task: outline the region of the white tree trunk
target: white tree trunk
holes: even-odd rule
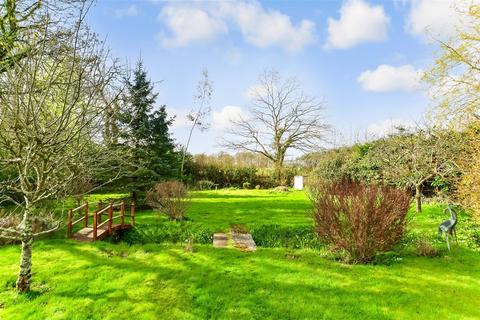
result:
[[[30,281],[32,273],[32,258],[33,236],[33,230],[30,209],[27,208],[24,213],[22,224],[22,249],[20,263],[20,268],[16,284],[17,292],[27,292],[30,288]]]

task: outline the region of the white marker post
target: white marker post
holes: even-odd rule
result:
[[[295,176],[294,179],[294,189],[297,190],[303,190],[303,176]]]

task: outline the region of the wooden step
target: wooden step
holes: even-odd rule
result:
[[[215,233],[213,237],[213,246],[217,248],[222,248],[227,247],[228,243],[228,239],[226,234],[224,233]]]

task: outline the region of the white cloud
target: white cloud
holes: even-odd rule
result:
[[[370,5],[362,0],[349,0],[343,4],[340,10],[340,16],[339,20],[328,18],[328,28],[329,36],[324,48],[347,49],[366,42],[380,42],[386,40],[388,35],[388,27],[390,23],[390,19],[385,12],[383,6],[379,5]]]
[[[378,66],[375,70],[368,70],[363,72],[357,79],[362,88],[367,91],[383,92],[390,91],[414,91],[421,88],[420,82],[423,73],[422,70],[416,70],[410,65],[404,65],[397,67],[383,64]]]
[[[164,34],[160,34],[160,39],[164,47],[176,47],[185,46],[193,42],[204,41],[208,41],[214,39],[218,34],[225,33],[228,31],[226,24],[220,19],[211,15],[206,11],[199,8],[183,6],[166,6],[160,11],[159,20],[163,22],[170,32],[170,37]]]
[[[136,5],[130,5],[129,7],[116,9],[114,12],[115,16],[119,18],[126,17],[130,17],[137,16],[139,13],[139,11]]]
[[[296,25],[292,22],[289,16],[275,10],[266,10],[259,2],[243,1],[229,2],[195,2],[190,5],[171,3],[162,8],[159,18],[170,32],[171,37],[161,36],[163,46],[177,46],[186,45],[195,41],[211,40],[218,35],[229,31],[227,26],[238,28],[245,41],[255,46],[263,48],[277,46],[291,53],[302,51],[306,46],[315,42],[315,24],[311,20],[303,19]]]
[[[223,129],[230,127],[232,123],[231,124],[232,119],[233,121],[237,120],[244,115],[243,109],[237,106],[225,106],[219,111],[214,111],[213,114],[213,126],[214,128]]]
[[[257,2],[224,2],[220,4],[220,12],[223,16],[231,18],[240,30],[246,42],[261,48],[276,46],[281,47],[290,52],[299,52],[306,46],[315,42],[315,24],[311,20],[303,19],[298,25],[294,25],[289,16],[275,10],[266,10]]]
[[[380,122],[371,124],[367,127],[366,132],[368,139],[376,139],[398,132],[399,128],[411,129],[413,126],[413,122],[407,121],[400,119],[387,119],[389,120],[384,120]]]
[[[460,22],[460,15],[458,10],[465,10],[470,2],[475,2],[480,3],[480,1],[476,0],[411,0],[411,4],[409,13],[405,23],[405,29],[411,34],[419,37],[428,42],[432,40],[432,37],[437,38],[443,38],[451,36],[455,31],[455,26]]]

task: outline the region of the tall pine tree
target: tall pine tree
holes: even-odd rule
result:
[[[126,177],[125,181],[132,192],[132,197],[136,200],[138,192],[142,192],[157,181],[168,179],[176,176],[179,172],[180,160],[179,156],[175,150],[175,145],[168,129],[174,120],[169,118],[164,105],[155,111],[155,105],[158,94],[154,92],[154,88],[140,59],[135,67],[132,80],[127,80],[126,87],[126,94],[124,98],[124,105],[119,115],[121,144],[129,156],[130,164],[126,172]]]

